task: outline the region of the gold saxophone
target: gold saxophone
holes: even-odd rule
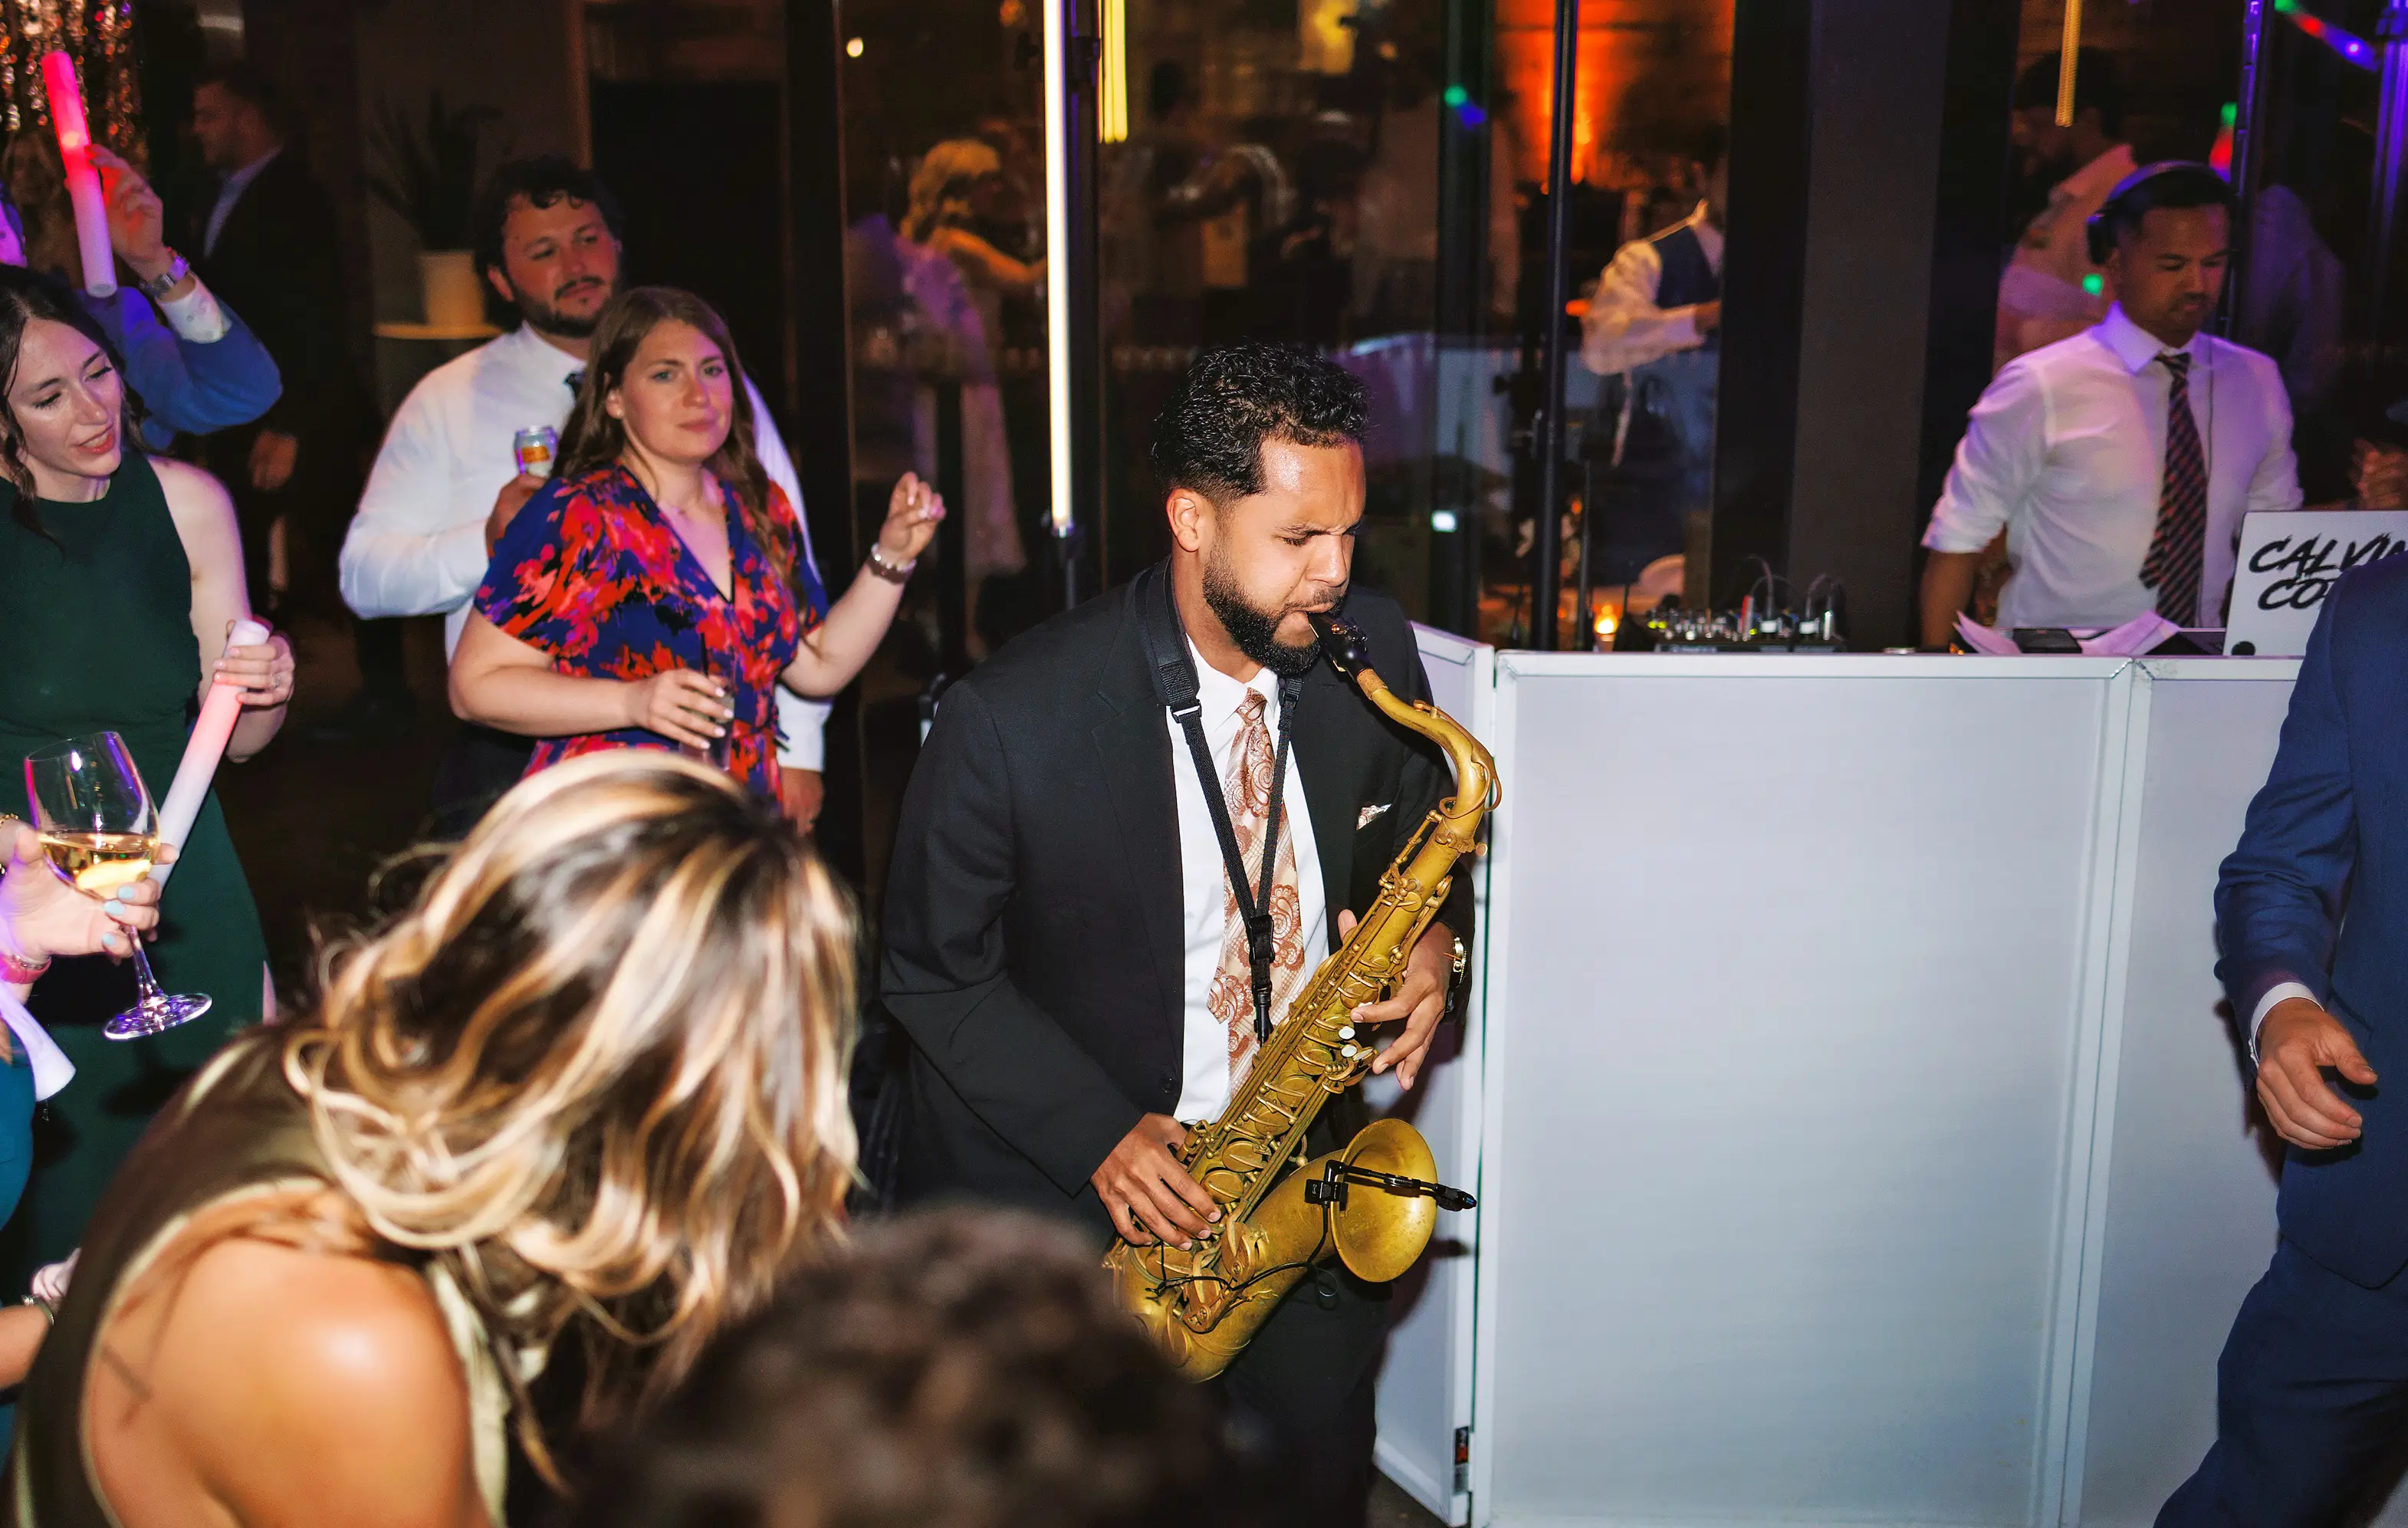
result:
[[[1219,1119],[1191,1130],[1181,1162],[1222,1208],[1222,1221],[1187,1249],[1116,1241],[1105,1259],[1118,1297],[1188,1379],[1210,1380],[1234,1361],[1283,1297],[1316,1264],[1334,1253],[1358,1277],[1376,1283],[1400,1277],[1426,1250],[1440,1207],[1470,1208],[1471,1196],[1435,1183],[1434,1155],[1419,1132],[1403,1121],[1384,1118],[1367,1126],[1342,1150],[1303,1163],[1305,1135],[1324,1103],[1365,1077],[1376,1052],[1353,1026],[1353,1009],[1379,998],[1403,973],[1408,956],[1446,897],[1456,860],[1476,851],[1478,827],[1496,801],[1494,760],[1471,734],[1431,704],[1398,700],[1372,669],[1360,633],[1340,620],[1315,616],[1325,654],[1383,714],[1445,749],[1455,772],[1456,791],[1435,808],[1383,877],[1379,896],[1340,949],[1322,964],[1258,1051],[1245,1079]]]

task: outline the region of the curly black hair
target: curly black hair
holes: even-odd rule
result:
[[[1264,1478],[1226,1440],[1213,1394],[1181,1378],[1112,1300],[1093,1249],[1068,1227],[1021,1212],[953,1207],[870,1224],[847,1250],[796,1276],[769,1312],[723,1335],[676,1392],[602,1460],[567,1521],[583,1528],[738,1528],[807,1522],[818,1528],[1252,1528],[1263,1522]]]
[[[510,159],[496,166],[479,192],[471,211],[470,224],[477,271],[505,270],[504,236],[511,201],[522,196],[537,209],[548,208],[564,199],[590,205],[597,208],[613,238],[624,241],[624,219],[617,199],[598,176],[562,154],[552,153]]]
[[[1325,447],[1362,441],[1368,409],[1362,382],[1324,355],[1296,347],[1249,341],[1209,351],[1194,364],[1155,422],[1150,459],[1165,491],[1186,487],[1220,503],[1261,492],[1261,447],[1267,438],[1277,438],[1305,446]]]

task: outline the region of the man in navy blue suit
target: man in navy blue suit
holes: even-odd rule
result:
[[[2246,1032],[2257,1092],[2287,1150],[2278,1204],[2280,1239],[2269,1271],[2244,1300],[2219,1362],[2218,1437],[2199,1470],[2160,1510],[2159,1528],[2211,1524],[2270,1528],[2336,1523],[2408,1426],[2408,556],[2355,570],[2334,585],[2307,648],[2270,778],[2250,807],[2241,843],[2223,865],[2216,899],[2221,978]]]

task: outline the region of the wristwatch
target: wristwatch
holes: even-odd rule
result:
[[[191,267],[185,258],[179,252],[168,250],[169,263],[167,269],[159,277],[140,281],[140,289],[153,299],[161,299],[190,274]]]
[[[1449,930],[1451,944],[1451,969],[1441,1018],[1453,1017],[1457,1010],[1468,964],[1468,949],[1460,935]]]

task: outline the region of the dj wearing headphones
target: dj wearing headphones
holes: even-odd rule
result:
[[[2114,298],[2102,320],[2078,335],[2015,358],[1993,380],[1975,407],[1923,540],[1929,551],[1921,595],[1921,639],[1927,648],[1944,649],[1971,593],[1983,550],[2003,527],[2012,572],[2000,599],[2000,628],[2109,628],[2153,609],[2183,627],[2221,627],[2242,515],[2300,507],[2288,401],[2273,360],[2201,332],[2215,309],[2225,277],[2234,201],[2229,186],[2208,165],[2175,160],[2148,165],[2125,178],[2088,222],[2086,236]]]

